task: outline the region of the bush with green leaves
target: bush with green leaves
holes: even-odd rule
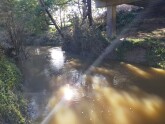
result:
[[[144,41],[143,43],[146,47],[147,45],[149,49],[147,52],[147,57],[149,65],[157,67],[161,67],[161,68],[165,69],[165,45],[161,43],[164,43],[159,40],[153,39],[147,39],[145,43]]]
[[[21,94],[21,93],[19,90],[21,78],[21,74],[19,70],[16,66],[16,65],[11,62],[4,57],[1,57],[0,60],[0,123],[3,124],[24,124],[29,122],[25,119],[28,117],[27,110],[27,103],[26,101]]]
[[[134,20],[138,13],[138,11],[119,11],[117,14],[117,29],[121,30],[123,28]]]
[[[14,5],[14,7],[15,15],[17,19],[16,19],[17,21],[22,23],[24,26],[24,28],[27,32],[32,33],[40,33],[48,29],[48,25],[45,20],[46,20],[46,18],[45,14],[42,9],[38,2],[38,0],[21,0],[17,1]],[[47,20],[48,22],[50,21],[48,20]]]

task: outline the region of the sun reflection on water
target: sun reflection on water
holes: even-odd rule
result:
[[[93,69],[93,74],[89,75],[83,75],[80,71],[70,70],[69,74],[63,74],[59,76],[54,77],[51,82],[56,85],[55,91],[49,101],[48,106],[50,113],[47,114],[50,118],[49,122],[43,124],[67,124],[65,123],[74,124],[165,124],[165,117],[164,119],[165,112],[165,101],[160,97],[154,94],[150,94],[144,90],[143,90],[135,85],[131,85],[125,89],[118,88],[113,86],[114,85],[109,85],[110,81],[106,76],[112,77],[116,75],[114,75],[113,70],[109,70],[104,68],[99,67]],[[122,68],[129,70],[133,74],[148,80],[150,79],[153,80],[152,74],[157,73],[155,72],[161,70],[151,69],[152,73],[150,73],[144,69],[142,69],[137,66],[129,64],[122,63],[121,69],[121,73]],[[119,78],[117,74],[117,81],[121,82],[121,81],[125,81],[125,77],[123,75],[123,80],[122,79],[120,74]],[[54,108],[59,108],[52,114],[50,114]],[[141,80],[145,83],[146,80]],[[90,89],[86,90],[87,86]],[[76,83],[80,84],[82,85],[76,85]],[[58,88],[56,87],[58,83]]]
[[[64,92],[63,90],[64,94],[64,99],[69,101],[72,100],[72,99],[74,96],[75,95],[73,91],[74,89],[70,87],[69,83],[65,88],[64,86]]]
[[[144,92],[137,88],[132,88],[132,91],[128,91],[116,89],[112,87],[110,87],[103,85],[98,85],[98,79],[97,81],[94,77],[93,84],[98,88],[91,89],[90,92],[92,94],[87,94],[85,90],[82,91],[85,95],[85,96],[78,99],[78,102],[72,102],[76,96],[77,95],[74,91],[79,92],[77,89],[72,87],[68,84],[63,87],[58,91],[61,92],[62,90],[64,101],[59,110],[54,113],[51,118],[51,122],[47,124],[63,124],[68,122],[72,122],[74,124],[111,124],[109,123],[116,124],[164,124],[165,120],[163,116],[165,113],[165,102],[160,98],[154,95],[151,95]],[[59,100],[55,99],[55,101],[52,99],[49,101],[53,100],[54,102],[50,108],[52,108],[58,104]],[[56,99],[56,97],[60,97],[61,99],[61,96],[54,96]],[[136,90],[134,93],[134,89]]]
[[[30,75],[34,75],[36,77],[33,81],[29,80],[33,83],[31,84],[36,84],[36,82],[42,82],[44,76],[40,74],[43,73],[48,78],[43,85],[42,83],[36,85],[31,85],[29,86],[44,87],[44,89],[48,84],[50,88],[46,91],[51,94],[49,94],[38,96],[36,102],[38,106],[40,116],[37,122],[42,118],[43,120],[42,124],[165,124],[165,89],[164,91],[165,83],[165,71],[160,69],[152,68],[148,68],[132,64],[128,64],[123,62],[119,63],[115,62],[100,66],[91,68],[91,73],[83,75],[86,66],[82,65],[82,62],[77,59],[70,59],[66,58],[67,62],[65,64],[65,56],[61,49],[62,48],[54,48],[49,51],[49,57],[46,52],[38,51],[36,48],[35,57],[37,54],[37,60],[34,65],[29,67],[33,71],[29,71],[27,76],[30,80]],[[44,53],[42,60],[47,64],[45,68],[44,66],[44,71],[40,69],[43,65],[42,61],[39,64],[38,58]],[[44,106],[40,105],[42,100],[40,102],[41,96],[44,102]],[[52,71],[56,71],[59,73],[52,73]],[[35,68],[39,66],[39,69]],[[122,85],[128,83],[127,85]]]
[[[53,48],[49,50],[51,59],[50,60],[52,67],[53,67],[57,70],[61,69],[64,65],[65,59],[65,57],[63,51],[62,52],[61,48]]]

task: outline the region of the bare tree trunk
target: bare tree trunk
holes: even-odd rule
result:
[[[92,14],[92,10],[91,3],[92,5],[91,0],[84,0],[82,1],[84,6],[83,7],[83,17],[82,24],[84,23],[85,19],[87,19],[88,16],[89,26],[92,26],[93,22]]]
[[[83,11],[83,14],[82,25],[87,17],[87,0],[82,0],[83,4],[83,9],[82,7]]]
[[[64,28],[66,26],[65,23],[65,18],[66,14],[64,13],[67,11],[64,10],[63,22]]]
[[[26,60],[25,50],[24,52],[23,43],[23,34],[24,36],[23,31],[23,29],[22,24],[17,25],[19,24],[14,20],[12,12],[11,13],[7,15],[6,25],[7,33],[13,46],[15,53],[16,58],[20,60],[20,59],[24,59],[25,58]]]
[[[61,8],[60,6],[60,26],[62,30],[63,24],[62,25],[63,22],[62,17],[62,13]]]
[[[41,6],[47,14],[50,19],[59,33],[60,34],[63,39],[64,37],[64,36],[60,29],[55,20],[52,16],[48,9],[47,8],[43,0],[39,0],[39,1],[41,5]]]
[[[87,0],[88,12],[87,14],[89,22],[89,26],[92,26],[93,22],[92,13],[91,0]]]

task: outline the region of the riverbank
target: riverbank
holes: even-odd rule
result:
[[[158,29],[156,31],[152,31],[155,33],[147,33],[143,36],[141,36],[133,34],[124,38],[122,43],[104,58],[105,59],[109,60],[122,61],[134,64],[139,64],[158,68],[165,69],[165,51],[164,28],[160,29],[162,30]],[[104,50],[111,44],[111,40],[106,39],[106,37],[101,35],[100,31],[99,36],[95,34],[91,37],[89,35],[85,41],[83,37],[79,37],[79,41],[76,37],[74,40],[71,40],[63,43],[62,46],[63,50],[69,53],[84,57],[90,59],[88,60],[95,59],[100,55],[101,55]],[[53,45],[46,44],[37,44],[33,46],[61,46],[61,44],[60,44],[53,41],[52,42]],[[145,34],[143,33],[141,32],[141,34]],[[159,36],[160,38],[157,37]],[[34,40],[37,41],[39,40]]]
[[[165,69],[165,18],[163,17],[157,17],[153,16],[155,17],[145,18],[143,20],[139,21],[139,23],[131,28],[126,34],[125,40],[124,41],[120,47],[118,48],[119,52],[119,55],[123,60],[128,61],[135,63],[139,63],[148,65],[154,67]]]
[[[27,117],[27,101],[23,98],[21,84],[21,78],[22,76],[20,71],[14,63],[15,62],[1,55],[0,58],[0,123],[3,124],[22,124],[29,123]]]
[[[140,64],[153,67],[165,69],[165,45],[163,40],[156,39],[152,38],[126,38],[120,45],[118,48],[116,48],[112,54],[113,57],[109,57],[113,59],[119,59],[117,60],[133,63]]]

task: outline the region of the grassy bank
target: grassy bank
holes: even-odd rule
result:
[[[4,57],[0,57],[0,124],[24,124],[29,122],[26,122],[27,109],[27,105],[25,100],[21,94],[21,83],[20,85],[21,79],[21,74],[19,70],[14,63],[8,60],[8,59]]]
[[[157,39],[151,38],[127,38],[116,50],[118,57],[120,60],[124,60],[126,59],[126,55],[129,51],[130,52],[136,57],[138,57],[138,53],[141,54],[140,51],[140,50],[143,51],[143,55],[145,60],[144,61],[142,64],[148,65],[154,67],[162,68],[165,69],[165,47],[164,40]],[[134,50],[135,50],[137,49],[139,50],[137,54],[134,54]]]

